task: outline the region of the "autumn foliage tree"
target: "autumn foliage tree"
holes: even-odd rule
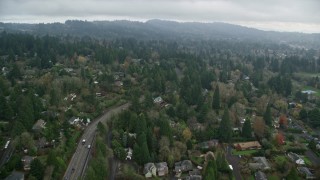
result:
[[[283,134],[279,132],[279,133],[276,134],[275,138],[277,145],[283,145],[285,142],[285,138]]]
[[[286,128],[288,124],[287,117],[285,115],[281,115],[279,119],[279,122],[280,128]]]

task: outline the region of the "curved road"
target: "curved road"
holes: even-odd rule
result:
[[[87,158],[89,154],[91,149],[88,149],[88,145],[93,143],[94,138],[96,129],[99,122],[104,122],[109,120],[112,116],[112,115],[117,114],[123,110],[128,108],[130,103],[126,103],[126,104],[107,110],[103,115],[99,117],[88,126],[85,130],[79,141],[77,148],[70,161],[66,171],[64,175],[63,179],[69,180],[74,180],[81,179],[84,173],[86,165],[87,165]],[[86,139],[86,141],[84,145],[82,143],[82,139]]]

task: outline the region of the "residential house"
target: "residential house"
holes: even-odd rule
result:
[[[200,175],[188,175],[190,176],[186,176],[185,179],[186,180],[202,180],[202,176]]]
[[[255,180],[267,180],[267,177],[265,173],[261,171],[257,171],[255,174]]]
[[[155,165],[157,170],[158,176],[166,176],[168,173],[168,167],[166,162],[159,162],[161,163],[156,163]]]
[[[73,125],[77,125],[80,121],[81,123],[81,119],[78,117],[73,117],[68,120],[69,124]]]
[[[303,174],[304,175],[306,179],[316,179],[316,178],[310,171],[307,167],[297,167],[299,173]]]
[[[257,170],[267,170],[271,169],[271,168],[266,158],[264,157],[253,157],[253,159],[254,163],[249,163],[249,165],[250,169]]]
[[[33,125],[32,129],[33,131],[37,131],[38,132],[45,128],[46,122],[44,120],[40,119]]]
[[[297,154],[295,153],[290,152],[287,154],[289,158],[290,159],[298,165],[304,165],[305,163],[303,159]]]
[[[193,169],[193,166],[191,161],[189,160],[182,160],[184,161],[176,162],[175,164],[175,168],[174,170],[176,173],[189,171]]]
[[[24,173],[23,172],[13,171],[10,175],[5,178],[5,180],[24,180]]]
[[[131,160],[132,159],[133,151],[130,147],[126,149],[125,149],[127,153],[126,160]]]
[[[53,146],[53,143],[48,142],[45,137],[43,137],[39,138],[36,142],[36,145],[38,149],[42,149],[47,148]]]
[[[213,139],[211,140],[199,143],[198,146],[200,149],[205,149],[203,150],[208,149],[209,149],[217,147],[219,144],[219,140],[215,139]]]
[[[144,170],[143,172],[146,178],[151,178],[152,176],[156,176],[156,172],[157,170],[154,163],[146,163],[144,166]]]
[[[25,156],[20,160],[22,161],[24,170],[26,171],[30,170],[30,166],[32,161],[33,161],[34,157],[29,156]]]
[[[245,142],[235,143],[234,146],[236,149],[241,151],[242,150],[246,150],[257,149],[261,149],[261,144],[257,141],[252,141],[248,142]]]
[[[162,97],[159,96],[159,97],[154,98],[153,102],[154,100],[154,103],[159,104],[161,104],[163,101]]]
[[[123,85],[123,82],[121,81],[115,81],[115,86],[120,87],[124,86]]]

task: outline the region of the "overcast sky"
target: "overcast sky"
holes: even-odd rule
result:
[[[311,33],[315,32],[320,33],[320,0],[0,0],[0,22],[25,22],[29,23],[50,22],[63,22],[68,19],[89,20],[111,20],[120,19],[144,21],[151,19],[159,19],[180,21],[217,22],[224,22],[243,25],[265,30],[290,31]]]

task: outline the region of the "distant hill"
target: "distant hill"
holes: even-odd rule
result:
[[[43,35],[64,36],[69,35],[82,37],[87,36],[102,39],[129,38],[134,38],[144,40],[179,40],[183,39],[196,40],[226,40],[249,41],[283,43],[295,46],[302,46],[308,48],[320,48],[320,34],[310,34],[287,32],[264,31],[252,28],[236,25],[224,23],[209,23],[187,22],[183,23],[172,21],[159,20],[155,19],[146,22],[128,21],[123,20],[119,21],[95,21],[91,22],[87,21],[68,20],[64,23],[32,24],[0,23],[0,31],[31,33],[37,35]]]

